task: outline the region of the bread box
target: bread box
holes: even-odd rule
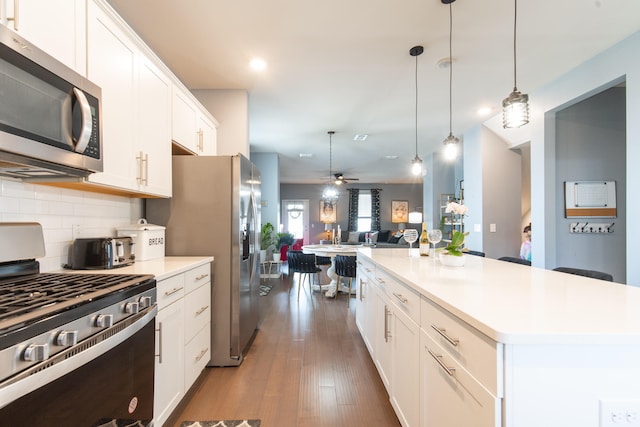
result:
[[[157,258],[161,258],[165,256],[165,227],[146,223],[148,222],[144,218],[139,220],[136,224],[120,227],[116,229],[118,237],[125,236],[131,236],[135,244],[135,257],[136,261],[143,261]]]

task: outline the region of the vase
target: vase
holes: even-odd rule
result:
[[[448,266],[464,266],[466,260],[466,256],[463,254],[462,256],[458,256],[450,255],[446,253],[440,253],[439,256],[440,261],[443,265]]]
[[[260,253],[260,262],[265,262],[266,260],[267,254],[267,250],[260,250],[259,255]]]

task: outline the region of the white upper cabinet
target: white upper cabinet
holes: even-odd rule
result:
[[[198,108],[194,101],[178,86],[174,84],[173,88],[172,107],[172,140],[187,150],[195,154],[198,153],[199,138],[198,127]]]
[[[142,153],[142,164],[138,165],[140,169],[137,176],[139,189],[145,193],[170,197],[172,188],[171,159],[171,129],[170,125],[171,109],[171,80],[154,65],[146,56],[141,56],[139,71],[139,102],[137,103],[139,110],[137,127],[139,147],[137,152]]]
[[[217,151],[217,132],[216,125],[209,119],[201,106],[180,86],[174,84],[173,88],[172,123],[172,140],[186,150],[191,153],[198,155],[215,155]]]
[[[199,152],[197,153],[200,155],[217,155],[217,130],[215,124],[210,121],[201,111],[198,120]]]
[[[88,17],[88,78],[102,87],[102,119],[104,172],[88,176],[90,182],[129,191],[136,194],[156,196],[171,196],[171,155],[169,126],[171,82],[150,60],[145,57],[129,34],[98,6],[90,1]]]
[[[82,75],[86,75],[86,0],[76,0],[55,1],[47,0],[0,0],[0,11],[2,23],[57,59]]]

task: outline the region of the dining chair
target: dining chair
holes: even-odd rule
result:
[[[514,263],[530,266],[531,266],[531,261],[525,260],[520,258],[512,257],[501,257],[497,259],[499,260]]]
[[[610,274],[598,271],[592,270],[574,268],[566,267],[557,267],[552,270],[555,271],[587,277],[603,280],[609,281],[613,282],[613,276]]]
[[[335,272],[338,276],[337,283],[338,288],[342,277],[348,277],[349,279],[348,306],[350,302],[352,290],[352,283],[356,276],[356,256],[336,255],[334,260],[335,264]],[[336,297],[338,294],[338,290],[336,290]]]
[[[298,288],[298,298],[306,276],[308,279],[310,291],[312,294],[312,275],[318,276],[316,274],[322,270],[316,265],[315,254],[308,254],[301,252],[290,251],[288,252],[289,268],[293,268],[293,273],[299,273]],[[321,294],[322,292],[322,285],[318,279]],[[291,282],[293,286],[293,277]]]
[[[464,252],[465,254],[472,255],[476,256],[485,257],[485,253],[480,251],[469,250]]]

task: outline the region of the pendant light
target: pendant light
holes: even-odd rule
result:
[[[455,137],[452,132],[452,71],[453,67],[452,46],[452,8],[451,4],[456,0],[441,0],[443,4],[448,4],[449,6],[450,21],[449,42],[449,136],[443,141],[444,147],[444,157],[448,160],[453,160],[457,157],[459,144],[459,138]]]
[[[329,137],[329,152],[330,156],[329,158],[330,162],[329,173],[329,179],[328,184],[323,191],[322,198],[323,201],[332,203],[338,200],[339,196],[339,192],[337,188],[333,183],[332,178],[333,177],[332,170],[332,137],[335,133],[335,131],[328,131]]]
[[[529,122],[529,115],[528,94],[523,94],[517,89],[516,70],[516,40],[517,18],[517,0],[514,0],[514,37],[513,41],[514,61],[514,88],[512,93],[502,101],[503,109],[503,128],[515,128],[523,126]]]
[[[418,155],[418,129],[417,125],[418,109],[418,56],[422,54],[424,50],[423,46],[414,46],[409,51],[411,56],[415,57],[415,153],[416,153],[414,158],[412,161],[412,165],[411,170],[413,175],[417,176],[421,175],[423,169],[422,166],[422,159]]]

